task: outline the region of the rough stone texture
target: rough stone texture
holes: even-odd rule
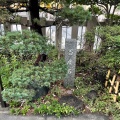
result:
[[[109,120],[109,117],[101,114],[82,114],[84,115],[80,115],[78,116],[79,120]]]
[[[84,102],[73,95],[64,95],[66,96],[62,96],[59,100],[59,102],[62,103],[60,104],[65,103],[69,105],[74,107],[79,110],[83,110],[85,107]]]
[[[98,96],[98,94],[96,90],[92,90],[90,91],[86,94],[86,96],[87,98],[93,100],[97,98]]]
[[[66,39],[65,44],[65,60],[68,66],[68,71],[64,81],[64,86],[67,87],[74,87],[74,83],[75,73],[75,69],[76,59],[77,45],[77,41],[74,39]]]

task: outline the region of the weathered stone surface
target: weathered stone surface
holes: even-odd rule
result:
[[[62,96],[59,100],[60,103],[63,104],[61,103],[66,103],[66,104],[74,107],[79,110],[83,110],[85,106],[83,101],[77,98],[76,96],[72,95],[64,95],[66,96]]]
[[[80,115],[78,116],[79,120],[109,120],[109,117],[105,115],[99,114],[82,114],[84,115]]]
[[[76,59],[77,45],[77,41],[74,39],[66,39],[65,44],[65,60],[68,66],[68,71],[64,81],[64,86],[67,87],[74,87],[75,72]]]
[[[98,96],[98,94],[96,90],[93,90],[89,91],[86,95],[86,96],[88,99],[95,100]]]

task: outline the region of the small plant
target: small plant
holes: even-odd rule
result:
[[[15,108],[20,106],[20,103],[15,101],[11,101],[9,104],[10,109],[11,108]]]
[[[34,109],[34,114],[38,114],[45,115],[45,114],[50,115],[54,115],[58,117],[60,117],[64,115],[66,115],[75,114],[75,115],[79,114],[79,111],[75,110],[76,109],[72,107],[64,104],[61,105],[58,101],[54,100],[51,102],[47,102],[46,104],[42,103],[44,104],[40,104],[40,106],[38,106],[38,107]]]
[[[51,89],[51,94],[56,96],[60,97],[62,93],[61,88],[60,90],[59,86],[56,85],[52,87],[54,88]]]
[[[96,54],[95,54],[91,52],[87,52],[82,50],[77,53],[77,58],[76,65],[77,63],[77,68],[79,71],[77,72],[82,72],[86,73],[91,72],[89,73],[93,72],[92,73],[94,72],[92,71],[91,70],[94,65],[96,65],[97,58]]]
[[[89,91],[94,89],[94,90],[98,91],[101,87],[102,86],[98,83],[94,83],[93,85],[91,78],[89,79],[88,80],[87,76],[83,76],[85,77],[77,77],[75,81],[75,85],[76,89],[74,90],[74,94],[78,96],[85,96]],[[92,87],[91,88],[91,86],[92,86]]]
[[[19,103],[19,106],[16,106],[15,102],[12,101],[10,104],[11,106],[10,107],[10,113],[16,115],[23,114],[21,115],[26,115],[31,108],[31,107],[30,103],[26,102],[21,105]],[[11,105],[11,104],[12,104],[13,105]],[[14,106],[14,104],[15,104],[15,105]]]
[[[58,57],[58,52],[57,48],[54,47],[56,46],[51,46],[51,50],[49,51],[48,56],[49,60],[56,60]]]
[[[30,109],[32,107],[29,105],[24,105],[24,107],[22,108],[18,107],[16,108],[14,107],[10,108],[10,113],[16,115],[23,114],[21,115],[26,115]]]
[[[75,109],[74,107],[66,105],[67,104],[61,104],[52,96],[47,95],[47,96],[44,97],[39,99],[34,103],[30,102],[26,102],[19,106],[10,108],[10,113],[16,115],[20,115],[18,114],[26,115],[30,110],[32,114],[39,115],[37,114],[42,115],[54,115],[60,118],[62,116],[74,115],[78,115],[80,112],[80,111]]]
[[[26,115],[30,109],[31,107],[32,106],[25,104],[27,105],[24,105],[20,112],[22,115]]]
[[[85,36],[86,42],[90,45],[94,43],[94,35],[95,35],[94,31],[86,31]]]
[[[115,120],[119,120],[120,116],[120,102],[116,102],[118,103],[111,104],[109,107],[109,113],[113,115],[113,119]]]
[[[20,108],[11,108],[10,111],[11,114],[18,115],[20,114]]]
[[[9,58],[4,55],[0,55],[0,73],[2,81],[2,83],[4,88],[8,87],[10,84],[8,80],[14,70],[20,68],[22,64],[20,61],[18,61],[15,55],[13,55]]]

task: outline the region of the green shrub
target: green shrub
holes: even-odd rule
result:
[[[93,6],[89,7],[89,11],[95,15],[99,15],[102,14],[102,10],[97,6],[95,5],[91,5]]]
[[[96,90],[97,91],[101,89],[103,87],[98,83],[93,82],[93,78],[91,78],[92,76],[85,75],[87,76],[84,75],[80,77],[77,77],[75,80],[75,85],[76,89],[74,90],[74,94],[78,96],[84,96],[91,90]]]
[[[120,34],[119,36],[120,32],[120,27],[118,26],[108,26],[104,27],[101,27],[99,30],[99,35],[102,41],[101,47],[100,50],[100,56],[101,54],[100,58],[99,63],[101,63],[105,66],[107,66],[107,67],[117,71],[120,69]]]
[[[86,42],[90,45],[94,43],[94,36],[95,38],[94,34],[95,35],[94,31],[86,31],[85,34],[85,38]]]
[[[51,50],[49,51],[48,56],[49,60],[54,60],[58,58],[58,52],[57,48],[54,47],[56,46],[51,46]]]
[[[90,19],[91,15],[89,11],[84,9],[82,6],[77,6],[77,7],[70,9],[68,8],[70,7],[66,7],[61,10],[57,15],[61,17],[62,20],[68,20],[71,25],[78,24],[82,24],[86,22],[86,20]]]
[[[3,90],[2,95],[3,95],[3,99],[7,102],[16,101],[20,102],[28,100],[32,100],[35,94],[35,90],[40,88],[44,86],[49,87],[50,87],[51,83],[54,83],[55,81],[63,79],[65,77],[67,70],[67,68],[64,60],[63,59],[59,60],[56,60],[51,63],[47,63],[43,65],[39,66],[35,66],[37,67],[30,65],[17,69],[14,70],[12,74],[9,78],[10,87],[7,88]]]
[[[19,56],[22,60],[22,58],[26,58],[26,59],[32,55],[35,55],[41,53],[47,53],[49,50],[49,45],[47,43],[47,39],[45,37],[41,36],[37,33],[33,31],[27,30],[23,30],[22,33],[17,31],[18,32],[9,32],[5,34],[6,35],[0,37],[0,45],[1,51],[0,49],[1,54],[7,55],[7,56],[9,55],[10,57],[11,53],[17,55],[15,56]]]
[[[120,36],[118,35],[119,36],[115,36],[110,38],[109,37],[110,41],[108,41],[109,47],[110,47],[107,51],[105,55],[104,57],[103,55],[104,62],[108,64],[108,67],[112,68],[113,66],[114,68],[119,70],[120,68]]]

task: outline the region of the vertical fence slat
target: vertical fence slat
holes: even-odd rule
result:
[[[41,17],[40,20],[41,27],[42,26],[46,26],[46,24],[48,24],[45,18],[46,17]],[[45,27],[43,27],[42,30],[43,37],[44,36],[46,36],[46,31]]]
[[[62,26],[60,24],[59,28],[57,25],[56,28],[57,26],[56,31],[56,38],[55,36],[56,40],[56,47],[60,50],[61,49],[61,45],[62,35]]]
[[[27,23],[28,25],[27,17],[21,17],[21,22],[22,26],[21,24],[22,29],[27,29]]]
[[[62,36],[62,25],[58,26],[56,26],[56,33],[55,40],[56,38],[55,43],[56,41],[55,45],[56,43],[56,48],[57,48],[59,52],[58,55],[58,59],[59,59],[61,54],[61,50]]]
[[[78,26],[74,25],[73,27],[72,25],[72,34],[71,38],[73,39],[77,39],[78,35]]]
[[[4,26],[4,31],[6,32],[11,31],[11,24],[9,23],[5,23]]]
[[[43,36],[46,36],[46,31],[45,27],[43,28],[42,29]]]
[[[82,28],[80,33],[79,30],[80,26],[75,25],[73,26],[72,27],[72,31],[66,32],[67,36],[67,38],[70,33],[70,37],[68,38],[73,39],[77,39],[80,41],[78,42],[80,45],[76,47],[79,49],[83,49],[83,48],[85,45],[86,44],[82,42],[85,42],[84,39],[83,33],[81,32],[85,32],[84,31]],[[58,47],[60,51],[61,48],[62,38],[63,37],[62,34],[62,27],[63,23],[61,23],[57,25],[58,29],[56,29],[56,35],[54,36],[55,38],[55,42],[57,49]],[[26,19],[28,18],[26,17],[21,17],[21,23],[24,25],[21,25],[21,28],[24,29],[29,29],[27,28],[31,26],[31,21]],[[91,30],[91,26],[92,28],[96,26],[96,24],[97,24],[95,19],[92,20],[95,22],[90,21],[86,24],[84,25],[87,26],[87,30]],[[44,22],[46,23],[45,24],[45,25],[42,26],[52,26],[53,25],[55,21],[51,21],[53,20],[49,21],[45,21],[43,22],[44,25]],[[42,29],[42,31],[44,36],[47,36],[46,32],[46,28],[44,27]],[[6,26],[10,28],[3,29],[5,30],[6,33],[7,29],[10,31],[11,31],[10,29],[11,27],[10,26],[12,25],[8,25]],[[96,43],[97,49],[99,45],[99,42]],[[4,27],[5,28],[5,24]]]

